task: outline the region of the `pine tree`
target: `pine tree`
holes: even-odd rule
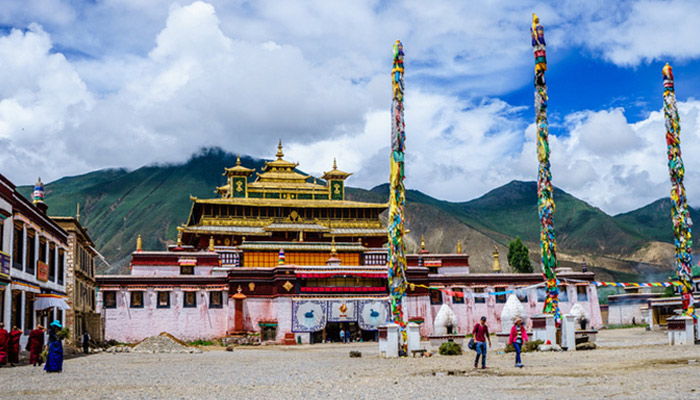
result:
[[[517,238],[509,243],[509,249],[507,257],[509,265],[515,272],[522,273],[533,273],[533,267],[529,258],[529,250],[522,242],[518,235]]]

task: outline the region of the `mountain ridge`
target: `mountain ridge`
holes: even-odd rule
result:
[[[49,215],[75,215],[77,203],[80,203],[81,222],[88,228],[97,248],[112,264],[112,268],[102,268],[102,272],[127,272],[129,257],[135,245],[135,237],[141,234],[146,249],[162,249],[176,240],[176,226],[185,222],[191,206],[190,195],[202,198],[215,197],[214,188],[225,183],[222,171],[236,163],[236,156],[219,148],[202,148],[183,163],[150,164],[130,171],[124,168],[110,168],[62,178],[45,185]],[[419,250],[420,235],[425,235],[428,250],[435,252],[455,252],[458,239],[469,254],[473,272],[486,272],[490,270],[494,246],[498,249],[504,270],[508,270],[506,259],[508,241],[519,235],[529,247],[533,260],[538,265],[539,239],[536,182],[512,181],[470,201],[454,202],[440,200],[416,190],[407,190],[406,217],[408,230],[407,243],[409,252]],[[554,195],[556,204],[555,224],[561,265],[576,268],[584,258],[593,268],[597,262],[606,263],[597,267],[602,275],[621,276],[646,273],[650,270],[663,270],[673,264],[666,253],[671,242],[664,233],[664,221],[670,235],[670,221],[658,214],[664,211],[664,198],[632,212],[612,216],[556,187]],[[388,184],[384,183],[369,189],[346,187],[346,195],[349,200],[379,202],[388,201]],[[245,156],[240,158],[243,165],[260,170],[265,160]],[[32,186],[23,186],[18,188],[26,197],[31,194]]]

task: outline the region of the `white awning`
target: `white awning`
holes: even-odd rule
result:
[[[43,310],[54,307],[56,307],[59,309],[66,310],[71,309],[63,298],[53,297],[37,297],[34,302],[34,308],[36,311]]]

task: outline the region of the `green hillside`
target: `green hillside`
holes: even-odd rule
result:
[[[182,164],[149,165],[132,171],[121,169],[108,169],[60,179],[45,185],[49,215],[75,215],[77,202],[81,207],[81,222],[87,227],[98,249],[112,264],[112,268],[102,268],[102,272],[125,272],[138,235],[142,235],[145,249],[161,250],[176,239],[176,227],[186,221],[191,206],[190,195],[202,198],[215,197],[214,188],[224,183],[223,170],[235,164],[236,156],[215,148],[204,149]],[[421,235],[425,235],[427,247],[431,252],[454,252],[458,240],[470,256],[472,271],[489,271],[494,246],[498,247],[505,260],[508,241],[518,235],[527,243],[536,262],[539,237],[536,183],[513,181],[474,200],[458,203],[439,200],[415,190],[407,190],[406,219],[410,233],[406,239],[410,251],[418,250]],[[634,212],[612,217],[563,191],[555,189],[556,212],[555,223],[560,253],[572,256],[599,257],[606,264],[600,270],[607,274],[635,274],[659,267],[640,264],[639,260],[630,260],[629,256],[651,240],[663,240],[668,213],[653,204]],[[360,201],[386,202],[388,198],[388,183],[369,190],[348,187],[346,191],[348,199]],[[259,170],[264,164],[262,160],[244,157],[242,164]],[[19,190],[28,197],[33,189],[26,185]]]
[[[625,226],[629,229],[654,240],[662,242],[673,243],[673,234],[671,218],[671,202],[670,198],[664,198],[638,209],[627,213],[619,214],[614,217],[621,225]],[[693,221],[700,221],[700,211],[693,208],[689,207],[690,216]]]

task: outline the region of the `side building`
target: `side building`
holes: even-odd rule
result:
[[[81,339],[84,332],[88,333],[92,339],[99,342],[103,340],[103,334],[101,316],[96,311],[96,298],[97,286],[95,278],[95,260],[97,252],[87,230],[80,222],[78,217],[51,217],[62,229],[68,233],[68,250],[66,254],[66,264],[69,266],[66,271],[66,284],[67,303],[71,309],[66,310],[65,325],[71,330],[71,342],[76,343],[81,343]]]
[[[31,201],[22,196],[8,179],[0,174],[0,193],[2,197],[3,217],[2,224],[3,234],[3,252],[2,256],[3,262],[2,277],[10,276],[4,280],[9,284],[2,287],[3,309],[2,317],[7,327],[18,326],[24,333],[21,339],[22,349],[25,344],[29,333],[37,323],[45,324],[55,319],[65,322],[64,309],[68,308],[65,302],[66,290],[65,282],[67,245],[68,234],[46,214],[48,206],[43,202],[44,193],[41,179],[36,183]],[[11,206],[11,214],[6,216],[8,202]],[[9,271],[5,266],[8,258],[10,266]]]
[[[186,223],[179,228],[178,242],[164,251],[144,251],[138,239],[137,249],[132,255],[130,275],[98,276],[98,311],[104,316],[106,340],[132,342],[166,331],[184,340],[206,339],[230,335],[259,334],[261,339],[280,343],[338,341],[342,329],[354,339],[374,340],[379,327],[388,321],[389,311],[387,284],[387,231],[379,216],[389,206],[385,203],[353,201],[346,198],[345,181],[351,174],[339,170],[336,164],[319,179],[298,172],[296,163],[286,162],[280,142],[275,160],[266,162],[260,173],[238,164],[225,170],[226,184],[215,189],[219,198],[203,199],[191,197],[192,207]],[[529,316],[541,313],[545,292],[534,285],[543,283],[541,274],[472,274],[469,270],[469,258],[458,245],[457,254],[431,254],[423,248],[419,254],[408,255],[407,279],[409,283],[404,309],[408,319],[421,324],[421,334],[426,337],[438,331],[468,332],[481,316],[486,316],[494,329],[500,329],[500,315],[507,297],[503,292],[514,291]],[[560,271],[561,308],[564,313],[578,302],[590,316],[590,326],[601,327],[601,321],[593,272]],[[436,316],[445,305],[452,310],[457,320],[449,327],[435,327]]]

